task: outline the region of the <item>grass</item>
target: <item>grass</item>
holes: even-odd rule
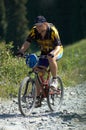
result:
[[[25,64],[25,63],[24,59],[20,58],[13,57],[11,50],[12,46],[13,48],[12,43],[10,43],[7,45],[3,44],[5,43],[0,43],[0,97],[6,97],[17,96],[18,90],[20,83],[22,80],[27,74],[29,69]],[[64,87],[71,86],[75,86],[77,84],[84,83],[82,82],[86,81],[86,39],[85,39],[83,40],[82,40],[66,47],[64,49],[64,54],[62,59],[58,61],[58,65],[59,69],[58,68],[58,73],[61,77],[63,81]]]
[[[77,84],[79,84],[85,81],[86,79],[86,40],[82,40],[78,42],[77,42],[72,45],[70,45],[65,48],[64,49],[64,53],[63,57],[59,62],[58,64],[59,68],[59,72],[64,82],[64,86],[73,86]]]

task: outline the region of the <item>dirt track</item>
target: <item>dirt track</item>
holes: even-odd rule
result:
[[[12,99],[9,101],[4,101],[0,100],[0,130],[53,130],[51,129],[58,130],[86,130],[86,82],[83,84],[78,85],[75,87],[69,88],[69,87],[65,89],[64,96],[64,98],[60,111],[59,111],[52,113],[49,112],[49,107],[48,109],[47,105],[43,107],[34,109],[34,112],[30,117],[26,118],[21,115],[18,109],[17,99]]]

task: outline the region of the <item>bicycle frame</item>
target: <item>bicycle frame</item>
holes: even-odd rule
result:
[[[35,77],[38,81],[42,91],[41,90],[40,95],[43,97],[41,98],[46,97],[47,97],[49,89],[49,85],[50,75],[50,71],[49,67],[48,69],[43,67],[37,66],[30,72],[29,73],[29,74],[34,72],[36,77]],[[45,80],[44,78],[45,74],[45,72],[47,76]]]
[[[31,72],[32,73],[36,73],[35,74],[40,86],[41,86],[42,90],[45,88],[49,89],[49,85],[50,73],[50,68],[49,67],[47,68],[44,66],[37,66],[37,64],[31,69],[33,70],[29,72],[29,76]],[[42,56],[38,56],[38,58],[46,58],[47,60],[47,56],[45,55],[40,55]],[[46,72],[47,76],[46,79],[44,79],[45,74]],[[25,59],[27,56],[26,54]]]

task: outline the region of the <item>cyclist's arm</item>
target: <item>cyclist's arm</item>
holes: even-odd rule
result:
[[[29,47],[31,42],[32,42],[33,39],[34,41],[35,33],[35,28],[33,27],[30,31],[28,37],[27,36],[26,40],[22,46],[20,50],[20,51],[24,53]]]
[[[50,53],[52,56],[52,57],[56,56],[59,52],[62,46],[56,46],[55,49],[50,52]]]
[[[20,52],[24,53],[29,47],[30,46],[30,42],[26,41],[25,41],[20,50]]]
[[[52,33],[52,38],[54,39],[54,43],[55,47],[50,53],[51,54],[54,56],[56,56],[59,52],[62,47],[62,45],[58,31],[54,26],[52,29],[53,30]]]

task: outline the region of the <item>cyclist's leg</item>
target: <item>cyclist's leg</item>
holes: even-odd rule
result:
[[[50,82],[50,87],[57,89],[58,82],[57,77],[58,67],[57,60],[61,58],[63,54],[63,47],[58,54],[53,57],[53,58],[48,56],[49,64],[52,77],[52,78]]]
[[[63,47],[62,47],[59,53],[55,56],[53,57],[55,58],[48,57],[49,63],[50,68],[52,76],[55,77],[57,76],[58,67],[57,60],[60,60],[58,59],[62,58],[63,54]]]
[[[55,56],[54,58],[49,57],[48,59],[49,61],[50,70],[53,77],[56,77],[57,73],[58,66],[56,60]]]
[[[49,63],[50,68],[52,76],[55,77],[57,76],[58,67],[57,60],[60,60],[58,59],[62,58],[63,54],[63,46],[60,51],[54,58],[48,57]]]

